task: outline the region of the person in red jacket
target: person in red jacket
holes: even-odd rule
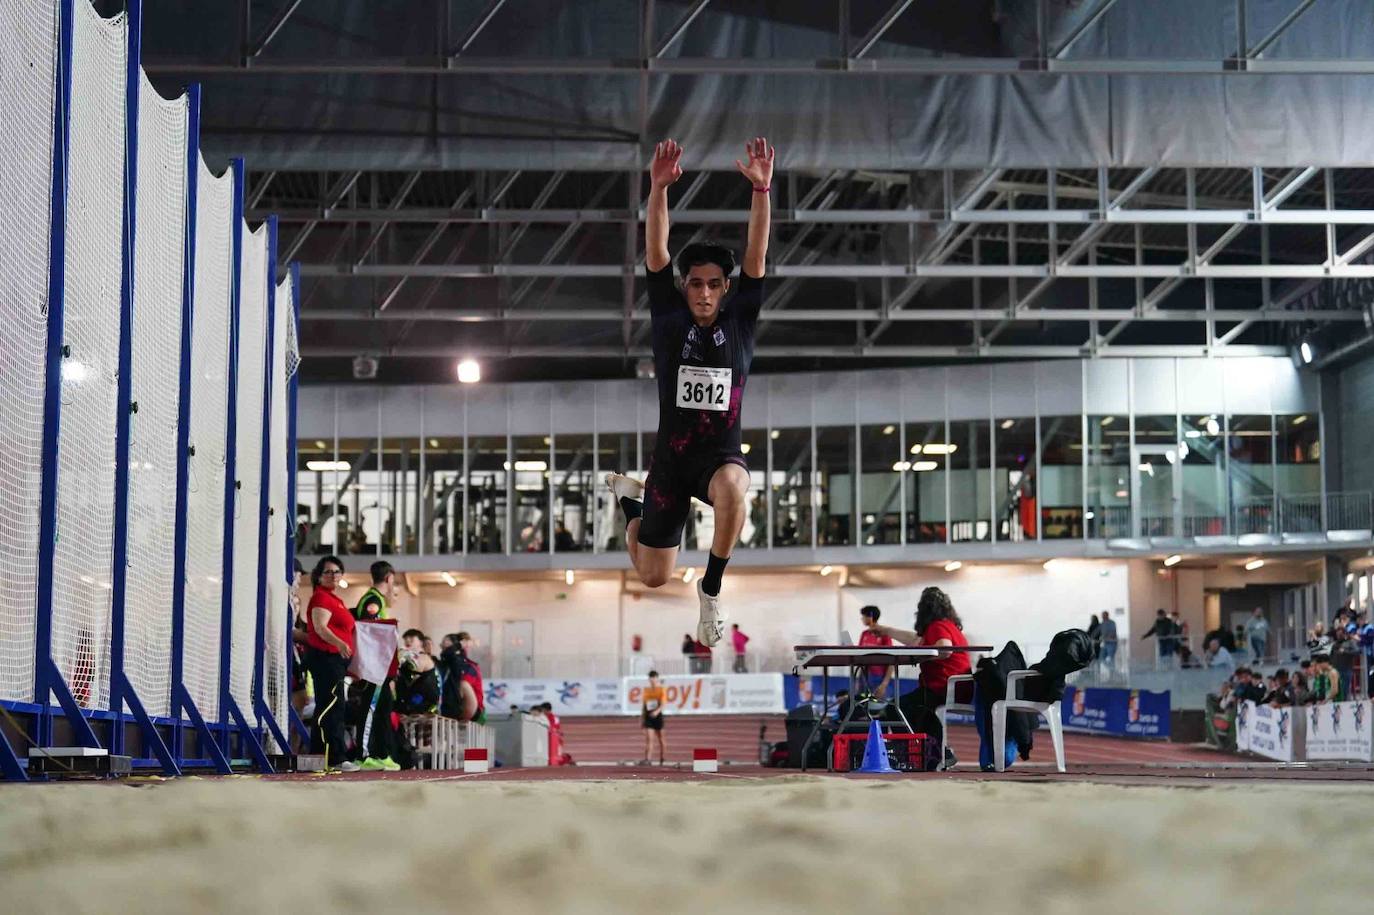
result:
[[[934,711],[945,703],[947,685],[950,677],[971,672],[971,665],[967,652],[942,652],[940,656],[920,663],[919,687],[900,698],[899,704],[907,719],[918,732],[923,732],[938,740],[943,740],[942,728]],[[922,593],[918,603],[914,632],[887,626],[876,626],[875,630],[899,643],[912,646],[943,647],[967,646],[968,642],[962,631],[962,623],[947,594],[937,587],[927,587]],[[945,767],[955,763],[952,751],[946,746]]]
[[[354,633],[355,621],[351,612],[335,592],[345,571],[342,563],[336,556],[326,556],[319,560],[310,577],[314,590],[307,605],[306,662],[314,683],[316,708],[312,730],[312,749],[324,752],[326,768],[336,768],[342,771],[358,771],[359,765],[346,759],[345,725],[346,704],[345,681],[349,661],[355,649]]]

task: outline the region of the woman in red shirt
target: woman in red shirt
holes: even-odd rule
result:
[[[972,672],[967,652],[943,652],[940,657],[921,662],[918,688],[899,698],[899,704],[907,719],[918,732],[924,732],[943,742],[942,728],[934,710],[944,704],[949,677]],[[937,587],[927,587],[922,593],[918,603],[914,632],[886,626],[875,627],[877,631],[904,645],[934,647],[967,646],[968,642],[962,631],[962,623],[947,594]],[[955,761],[952,751],[945,746],[945,767],[952,766]]]
[[[326,556],[317,563],[310,577],[314,590],[307,605],[306,662],[313,678],[316,710],[312,727],[312,750],[325,753],[325,767],[354,772],[360,768],[357,763],[346,760],[345,723],[345,681],[349,661],[355,649],[354,616],[335,592],[344,572],[343,563],[335,556]]]

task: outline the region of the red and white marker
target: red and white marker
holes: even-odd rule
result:
[[[465,748],[463,770],[466,773],[485,773],[489,771],[489,757],[487,748],[481,747],[477,748]]]
[[[696,748],[693,752],[693,771],[700,773],[718,773],[718,751],[714,748]]]

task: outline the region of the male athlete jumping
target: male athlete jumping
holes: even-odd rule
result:
[[[697,585],[701,611],[696,638],[711,647],[722,639],[728,617],[719,602],[722,575],[745,520],[749,477],[741,446],[741,410],[743,393],[754,350],[754,330],[763,299],[763,280],[770,223],[770,186],[775,152],[763,137],[746,143],[747,162],[736,160],[737,169],[753,186],[747,245],[741,275],[728,301],[735,261],[732,251],[714,244],[691,244],[679,253],[677,264],[682,283],[674,283],[669,248],[668,187],[681,177],[682,148],[670,139],[658,144],[650,169],[651,187],[646,216],[646,265],[654,355],[659,394],[659,427],[649,472],[643,483],[618,473],[607,474],[607,483],[627,517],[627,549],[641,581],[650,588],[663,585],[672,573],[693,496],[714,507],[714,534],[706,571]]]

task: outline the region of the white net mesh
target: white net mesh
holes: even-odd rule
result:
[[[284,328],[285,334],[285,348],[284,352],[285,368],[285,375],[288,379],[296,373],[300,363],[300,355],[296,322],[293,309],[286,312]],[[284,280],[284,285],[290,290],[291,286],[290,279]],[[279,296],[278,302],[283,301]]]
[[[288,280],[279,284],[276,291],[271,372],[272,383],[270,421],[271,463],[268,482],[269,494],[267,622],[264,690],[267,703],[278,723],[285,729],[288,725],[288,685],[286,681],[286,635],[290,610],[286,560],[286,537],[293,517],[287,506],[287,426],[286,407],[288,326],[293,323],[292,314],[291,284]]]
[[[238,386],[235,475],[239,482],[234,509],[232,647],[230,676],[231,694],[245,715],[251,715],[254,650],[259,587],[259,512],[264,424],[264,390],[266,351],[267,230],[265,225],[254,232],[244,230],[239,321]]]
[[[183,677],[192,700],[207,719],[219,718],[218,686],[222,611],[224,495],[226,451],[231,253],[234,183],[231,170],[216,179],[201,160],[198,164],[194,300],[193,304],[189,435],[187,527]]]
[[[0,698],[24,702],[33,699],[36,578],[44,388],[54,71],[56,50],[56,6],[48,0],[0,0],[0,126],[0,237],[7,239],[4,269],[0,271],[0,322],[7,330],[0,338],[0,472],[0,615]]]
[[[64,342],[71,350],[64,363],[58,462],[57,539],[54,550],[52,655],[78,703],[93,708],[107,708],[112,561],[116,407],[122,256],[125,36],[125,16],[103,21],[86,2],[76,3],[74,37],[64,318]]]
[[[139,411],[131,416],[129,464],[129,521],[126,599],[125,670],[150,714],[167,715],[170,701],[170,668],[172,568],[176,490],[178,399],[186,194],[185,171],[188,111],[186,98],[162,100],[144,75],[140,80],[133,324],[132,397]]]

